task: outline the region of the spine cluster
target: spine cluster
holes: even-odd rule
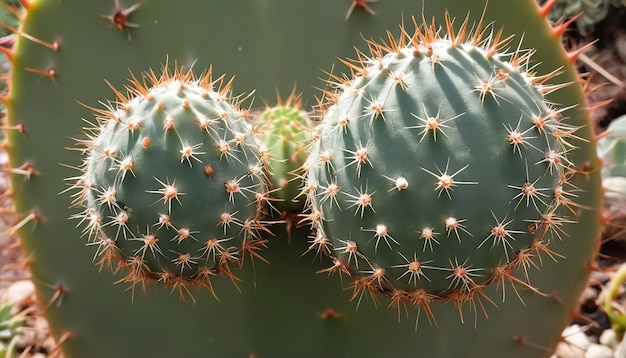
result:
[[[133,77],[127,95],[116,91],[117,102],[108,104],[107,109],[97,110],[98,122],[87,130],[87,138],[78,141],[85,158],[72,188],[77,189],[74,204],[82,210],[73,217],[83,225],[83,234],[96,249],[95,259],[99,265],[108,267],[113,271],[123,270],[126,274],[121,281],[145,288],[149,284],[160,282],[180,292],[183,299],[193,287],[206,287],[215,295],[211,281],[214,276],[223,275],[235,283],[239,280],[232,271],[241,266],[246,258],[263,260],[259,252],[267,242],[258,235],[267,230],[262,220],[268,197],[268,187],[260,151],[245,119],[246,113],[231,96],[230,83],[224,84],[222,78],[213,81],[210,73],[197,78],[191,73],[178,68],[172,74],[166,68],[160,77],[150,71],[141,81]]]

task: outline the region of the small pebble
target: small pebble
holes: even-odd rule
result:
[[[5,293],[4,297],[7,303],[15,305],[23,305],[31,300],[35,292],[35,287],[33,283],[29,280],[21,280],[15,282],[8,287]]]
[[[614,348],[617,344],[617,340],[615,332],[611,329],[606,329],[608,330],[604,330],[600,336],[599,341],[602,345]]]
[[[579,325],[572,325],[565,328],[562,334],[564,342],[560,342],[557,346],[554,355],[559,358],[585,358],[585,352],[591,343],[582,329]]]
[[[584,357],[587,358],[613,358],[613,351],[609,347],[593,343],[588,347]]]

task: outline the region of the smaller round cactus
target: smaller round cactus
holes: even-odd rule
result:
[[[368,41],[371,54],[359,53],[355,62],[344,61],[350,68],[352,76],[334,76],[335,91],[324,93],[328,100],[319,135],[304,166],[307,174],[303,189],[311,206],[307,217],[314,230],[309,252],[331,256],[334,264],[321,272],[349,274],[353,279],[353,299],[360,302],[365,296],[376,302],[380,294],[385,294],[400,313],[410,306],[426,314],[429,322],[435,323],[430,304],[452,301],[462,315],[464,305],[480,310],[485,302],[495,303],[486,293],[488,287],[495,287],[505,295],[505,289],[539,291],[531,282],[531,268],[539,268],[542,257],[561,258],[552,248],[554,241],[565,240],[581,208],[575,201],[577,188],[570,181],[575,172],[569,153],[577,149],[577,127],[567,124],[563,108],[547,101],[543,96],[561,86],[547,86],[544,82],[555,74],[539,76],[530,71],[530,52],[518,51],[503,53],[511,38],[502,38],[502,33],[479,24],[471,35],[466,20],[456,32],[447,16],[446,37],[432,24],[424,22],[411,35],[404,27],[399,41],[389,35],[386,45]]]
[[[120,281],[143,287],[158,281],[179,292],[183,300],[192,287],[206,287],[215,295],[211,281],[214,276],[223,275],[235,283],[238,279],[232,270],[243,264],[246,256],[263,260],[259,252],[267,242],[259,234],[267,229],[261,218],[265,211],[268,189],[259,147],[245,119],[247,112],[239,109],[240,100],[231,98],[230,82],[224,84],[223,77],[213,81],[210,71],[197,79],[192,72],[178,67],[171,73],[166,65],[160,77],[151,71],[140,80],[133,76],[127,94],[114,90],[118,101],[109,103],[105,109],[96,109],[98,123],[86,130],[86,139],[77,140],[85,156],[76,182],[72,187],[78,190],[74,204],[83,210],[74,216],[84,227],[83,233],[96,248],[95,261],[113,271],[123,270],[127,273]]]
[[[302,110],[301,98],[294,91],[284,100],[278,95],[277,105],[268,107],[260,114],[260,118],[257,124],[259,141],[264,145],[263,152],[266,166],[272,186],[271,196],[275,201],[274,206],[280,214],[299,213],[304,209],[305,196],[299,196],[300,186],[301,169],[308,155],[308,145],[310,141],[311,127],[311,122],[306,112]]]

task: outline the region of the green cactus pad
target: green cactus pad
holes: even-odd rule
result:
[[[266,229],[260,220],[267,193],[267,179],[264,175],[259,149],[237,104],[232,102],[229,83],[222,87],[223,77],[213,82],[210,73],[197,79],[191,72],[178,68],[171,74],[166,66],[161,77],[151,72],[141,81],[134,77],[126,95],[116,91],[118,102],[108,104],[105,109],[97,110],[97,124],[87,130],[86,139],[77,140],[86,154],[81,174],[72,188],[78,189],[75,205],[84,209],[74,216],[84,227],[83,233],[96,248],[97,263],[114,271],[124,268],[128,273],[121,281],[144,287],[158,280],[178,290],[183,298],[189,286],[204,286],[212,290],[211,277],[222,273],[235,282],[238,278],[232,273],[231,265],[240,266],[246,256],[261,258],[258,252],[265,244],[258,232]]]
[[[347,62],[352,72],[352,79],[335,78],[336,92],[328,93],[329,105],[321,125],[322,129],[305,166],[309,170],[305,187],[311,206],[310,219],[317,233],[309,248],[334,257],[334,265],[328,269],[354,276],[353,299],[360,301],[367,296],[376,301],[379,292],[391,295],[393,306],[411,304],[430,313],[430,303],[437,300],[474,305],[485,299],[484,288],[494,284],[504,295],[505,288],[536,290],[527,273],[528,268],[538,265],[542,257],[560,258],[551,248],[552,242],[569,239],[562,226],[575,224],[578,206],[572,198],[574,188],[569,181],[573,171],[568,152],[576,148],[576,129],[561,114],[564,109],[546,101],[543,95],[561,87],[542,85],[552,75],[538,76],[532,73],[529,52],[519,50],[501,54],[510,41],[489,27],[478,27],[470,34],[465,34],[467,23],[445,37],[425,22],[411,35],[404,29],[399,41],[390,36],[386,45],[369,42],[371,54],[359,53],[357,61]],[[513,274],[516,269],[526,273],[520,279]]]
[[[546,21],[546,9],[538,11],[535,0],[496,1],[466,0],[415,1],[411,0],[369,2],[346,0],[293,1],[153,0],[28,0],[11,59],[10,91],[0,99],[8,104],[7,147],[15,213],[12,231],[19,235],[49,326],[64,357],[210,356],[223,357],[347,356],[352,357],[422,356],[435,357],[549,357],[569,320],[590,272],[599,226],[599,210],[582,210],[577,224],[563,225],[563,241],[553,240],[548,247],[566,258],[543,256],[543,262],[527,270],[535,291],[516,284],[523,304],[512,293],[508,282],[506,302],[501,302],[502,291],[495,283],[485,288],[485,294],[498,305],[484,304],[489,318],[478,317],[476,324],[460,321],[455,304],[438,299],[430,307],[439,327],[430,326],[407,304],[408,319],[398,320],[389,295],[379,295],[379,306],[351,303],[350,279],[337,275],[327,278],[330,257],[313,258],[313,253],[302,256],[314,238],[307,226],[292,229],[291,238],[263,236],[269,241],[262,254],[271,264],[248,260],[239,271],[231,264],[241,292],[236,291],[226,275],[217,275],[211,280],[220,302],[207,289],[191,290],[197,305],[182,302],[166,285],[156,283],[147,295],[136,294],[133,301],[123,286],[111,284],[127,276],[129,271],[99,272],[92,262],[98,246],[85,246],[84,225],[67,218],[87,209],[71,207],[73,197],[66,193],[68,177],[83,174],[68,167],[81,167],[81,156],[66,149],[81,132],[84,117],[93,122],[90,110],[76,102],[99,108],[98,100],[115,100],[104,80],[121,90],[127,82],[129,68],[136,72],[156,69],[166,56],[198,69],[212,68],[236,76],[238,89],[265,98],[291,90],[295,81],[302,96],[303,110],[309,112],[326,75],[318,69],[333,71],[335,59],[353,56],[353,46],[362,47],[362,38],[379,38],[413,16],[435,19],[435,24],[444,24],[444,9],[461,21],[467,15],[470,23],[477,23],[484,12],[484,22],[504,27],[505,35],[525,36],[521,47],[533,49],[536,70],[545,73],[561,67],[564,71],[548,82],[574,84],[549,94],[547,98],[569,109],[562,113],[582,138],[594,138],[583,96],[572,61],[559,44],[560,36]],[[572,141],[578,148],[567,153],[580,172],[571,179],[579,206],[601,208],[600,173],[593,142]],[[164,207],[157,194],[151,193],[150,210]],[[481,308],[465,304],[461,309],[468,317]],[[140,188],[139,194],[160,189],[152,176],[149,189]],[[471,187],[475,184],[455,186],[452,198]],[[189,199],[191,190],[181,188],[181,202]],[[426,184],[433,195],[435,178],[431,176]],[[523,269],[517,269],[514,276],[525,281]],[[172,183],[174,178],[157,176],[163,183]],[[119,198],[125,205],[135,211],[138,207]],[[469,168],[459,173],[457,180],[473,180],[462,177]],[[178,202],[172,202],[173,213],[180,209]],[[255,104],[247,105],[251,113],[256,113]],[[389,249],[381,240],[378,250]],[[448,139],[438,133],[437,143]],[[176,187],[185,181],[176,177]],[[145,233],[145,225],[135,230]],[[419,129],[411,129],[419,138]]]

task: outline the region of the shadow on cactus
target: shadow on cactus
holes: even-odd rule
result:
[[[467,18],[457,30],[453,30],[453,21],[447,14],[444,36],[434,23],[413,21],[416,29],[412,34],[403,26],[398,41],[390,34],[385,44],[368,40],[369,53],[357,52],[357,60],[344,61],[351,74],[332,78],[333,89],[326,92],[325,115],[305,167],[307,174],[304,188],[310,208],[306,219],[310,221],[314,232],[309,251],[330,256],[335,264],[322,272],[352,276],[353,299],[359,303],[365,298],[377,303],[380,294],[388,295],[399,316],[411,307],[425,314],[431,324],[438,324],[430,306],[436,302],[453,302],[463,320],[463,306],[486,313],[485,304],[498,305],[484,291],[494,285],[505,299],[507,289],[520,297],[518,290],[529,290],[538,295],[548,295],[534,286],[529,273],[530,268],[540,268],[543,260],[566,259],[552,248],[555,241],[569,240],[564,227],[576,224],[581,207],[576,201],[577,188],[570,180],[578,172],[569,156],[584,139],[577,136],[578,127],[568,124],[563,114],[566,109],[545,99],[546,95],[566,85],[545,85],[558,71],[544,75],[534,73],[531,61],[532,51],[521,50],[498,30],[480,22],[470,32]]]
[[[145,292],[147,287],[158,282],[179,292],[181,299],[194,296],[190,290],[199,287],[207,288],[216,297],[211,280],[213,276],[224,275],[236,285],[239,279],[232,270],[243,265],[246,258],[265,261],[259,252],[265,247],[266,240],[261,238],[260,231],[269,231],[261,220],[266,206],[268,187],[259,148],[245,120],[247,111],[239,106],[248,97],[232,97],[231,82],[225,83],[223,77],[213,80],[211,71],[196,78],[192,72],[177,66],[171,71],[166,64],[160,77],[151,71],[140,80],[133,75],[126,94],[114,89],[117,100],[106,104],[104,109],[94,109],[98,121],[85,130],[86,138],[76,140],[85,158],[71,189],[77,190],[73,204],[82,210],[72,217],[83,225],[83,234],[96,249],[95,260],[100,267],[108,267],[113,273],[123,269],[126,274],[120,281],[130,283],[133,290],[137,285]]]

